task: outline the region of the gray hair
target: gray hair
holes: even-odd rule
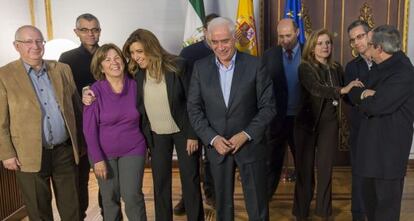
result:
[[[224,17],[219,17],[212,19],[208,24],[207,31],[209,35],[212,33],[212,32],[216,27],[225,25],[227,26],[229,31],[234,38],[235,34],[235,24],[231,19]]]
[[[348,26],[347,31],[348,33],[353,29],[359,26],[361,26],[366,34],[367,33],[372,30],[371,29],[367,22],[363,20],[356,20],[354,21]]]
[[[99,21],[96,16],[93,15],[89,13],[86,13],[79,15],[76,20],[76,28],[80,28],[80,20],[83,19],[89,21],[95,20],[97,23],[99,28],[100,26],[100,25]]]
[[[400,33],[399,32],[394,26],[388,25],[381,25],[373,30],[372,33],[373,33],[371,41],[375,47],[380,46],[385,53],[392,54],[399,51],[401,47]]]
[[[43,40],[44,38],[42,33],[37,27],[30,25],[24,25],[20,27],[16,30],[15,35],[15,41],[18,40],[22,40],[21,37],[21,32],[25,29],[31,29],[37,31],[41,36]]]

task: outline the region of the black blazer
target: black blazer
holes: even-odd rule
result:
[[[173,118],[175,122],[179,128],[185,135],[187,139],[198,139],[193,129],[192,128],[188,118],[186,105],[187,97],[187,91],[190,77],[186,75],[187,73],[185,69],[186,64],[185,64],[184,60],[180,59],[176,62],[179,68],[179,73],[174,73],[170,72],[165,74],[165,78],[167,89],[168,99],[171,112]],[[144,102],[144,92],[143,88],[146,74],[145,70],[139,69],[136,73],[135,77],[137,84],[137,108],[140,113],[142,117],[141,122],[141,127],[145,136],[149,147],[153,147],[153,141],[151,129],[151,125],[147,116],[145,107]]]
[[[252,140],[247,142],[235,155],[235,160],[241,163],[253,162],[264,158],[265,152],[264,132],[267,125],[276,114],[273,92],[272,91],[272,82],[266,73],[264,67],[257,58],[241,52],[237,52],[234,72],[228,106],[226,107],[220,85],[219,72],[215,60],[215,56],[211,55],[195,62],[189,92],[188,105],[189,118],[194,129],[204,144],[209,146],[211,141],[216,135],[220,135],[228,139],[239,132],[244,131],[251,136]],[[207,148],[207,153],[212,163],[220,163],[226,157],[221,155],[213,148]]]
[[[369,73],[368,80],[365,86],[376,91],[375,95],[361,100],[360,97],[362,92],[366,88],[353,88],[349,94],[352,102],[358,105],[359,111],[365,115],[361,121],[357,144],[355,166],[353,169],[357,175],[383,179],[392,179],[401,178],[405,176],[413,135],[414,109],[414,69],[409,59],[403,52],[399,51],[383,62],[373,67]]]
[[[338,63],[335,64],[335,68],[330,68],[333,86],[331,84],[325,76],[328,76],[328,70],[319,64],[313,64],[303,61],[299,66],[299,80],[302,86],[302,97],[301,106],[296,117],[296,122],[298,126],[302,126],[306,129],[315,130],[319,122],[322,112],[324,103],[327,102],[331,103],[333,99],[339,100],[341,98],[340,93],[341,86],[343,85],[343,71],[341,65]],[[338,121],[339,119],[339,113],[338,115]]]
[[[351,61],[346,65],[344,79],[344,85],[346,85],[357,78],[365,84],[368,77],[369,67],[365,60],[360,56],[358,56]],[[350,111],[350,123],[351,127],[350,140],[350,144],[351,148],[355,149],[356,147],[357,137],[360,124],[361,120],[364,116],[363,114],[359,112],[357,107],[351,102],[348,102],[352,107]],[[347,100],[350,101],[350,99]]]
[[[273,88],[276,100],[276,106],[277,112],[276,119],[280,119],[282,120],[286,117],[288,98],[288,88],[287,81],[283,64],[283,50],[281,46],[277,46],[270,48],[263,53],[262,61],[266,68],[267,72],[270,76],[273,82]],[[302,45],[300,45],[300,49],[302,49]]]

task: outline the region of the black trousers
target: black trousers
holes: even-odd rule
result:
[[[400,218],[401,203],[404,183],[404,178],[394,179],[383,179],[362,177],[362,192],[364,207],[368,220],[369,221],[398,221]]]
[[[359,176],[355,174],[353,170],[353,166],[355,165],[355,162],[354,162],[356,158],[355,153],[356,155],[356,148],[358,133],[358,127],[352,127],[352,125],[351,124],[350,139],[350,158],[352,170],[352,177],[351,192],[352,196],[351,201],[351,209],[353,220],[364,220],[365,218],[365,214],[363,206],[362,195],[362,177]]]
[[[172,155],[174,146],[175,146],[178,158],[178,162],[180,171],[180,176],[183,188],[183,192],[184,204],[186,209],[187,219],[190,221],[204,220],[204,215],[200,185],[199,164],[199,153],[195,153],[190,156],[187,154],[186,147],[187,140],[184,136],[182,132],[172,134],[162,135],[153,133],[154,146],[151,150],[151,163],[153,175],[154,188],[155,212],[156,221],[172,221],[172,200],[171,196],[172,192]]]
[[[205,197],[208,198],[215,200],[214,183],[210,168],[210,162],[207,157],[206,155],[206,151],[204,151],[204,160],[203,157],[202,152],[201,150],[199,155],[200,157],[200,163],[201,167],[202,167],[200,172],[203,177],[202,187],[204,191]],[[182,190],[184,193],[183,186],[181,186]],[[205,149],[206,147],[205,148],[204,144],[202,148]]]
[[[266,164],[264,160],[242,164],[237,164],[240,174],[246,209],[249,217],[249,221],[269,221],[269,215],[266,186],[266,175],[265,177]],[[233,155],[227,155],[224,161],[218,164],[212,162],[210,165],[213,176],[216,195],[216,221],[234,221],[234,203],[233,198],[234,192],[235,170],[236,162]]]
[[[316,200],[316,215],[323,217],[329,217],[332,213],[332,172],[334,156],[338,143],[338,123],[335,117],[334,119],[325,121],[321,120],[317,129],[317,134],[300,127],[295,127],[295,140],[297,145],[296,160],[296,169],[297,177],[295,187],[293,214],[298,217],[304,218],[309,216],[309,210],[315,187],[315,182],[314,167],[316,162],[317,173]]]
[[[210,167],[210,162],[208,158],[205,149],[204,154],[204,160],[201,156],[202,166],[204,171],[203,176],[203,188],[206,198],[210,198],[214,200],[215,200],[214,182],[212,174]],[[203,146],[204,149],[208,147]]]
[[[282,120],[275,118],[267,129],[266,133],[267,147],[268,145],[267,163],[268,195],[268,199],[271,200],[274,194],[277,189],[280,179],[286,150],[288,144],[295,162],[295,155],[294,132],[294,116],[287,116]]]
[[[17,171],[16,174],[17,181],[22,192],[30,220],[54,221],[51,202],[52,200],[52,193],[50,185],[52,182],[53,190],[55,197],[58,211],[62,221],[75,221],[79,220],[78,188],[77,177],[77,170],[73,154],[73,150],[71,145],[63,144],[65,145],[55,146],[54,149],[49,150],[44,149],[42,153],[42,159],[41,170],[38,172],[25,172]]]
[[[79,185],[78,189],[79,205],[80,212],[79,210],[80,219],[83,220],[86,218],[86,211],[88,207],[89,199],[88,186],[90,169],[90,165],[87,153],[79,158],[78,171],[79,176],[78,178]],[[100,204],[98,205],[101,205],[101,201]]]

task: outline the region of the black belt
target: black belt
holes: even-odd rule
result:
[[[54,149],[58,147],[71,145],[72,143],[70,138],[67,139],[67,140],[61,143],[57,144],[53,144],[45,146],[43,147],[46,149]]]

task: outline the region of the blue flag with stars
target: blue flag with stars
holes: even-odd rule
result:
[[[297,23],[299,30],[299,34],[298,39],[301,44],[304,44],[306,40],[305,37],[304,25],[303,20],[302,11],[302,7],[301,0],[286,0],[285,5],[284,14],[284,18],[289,18],[293,19]]]

